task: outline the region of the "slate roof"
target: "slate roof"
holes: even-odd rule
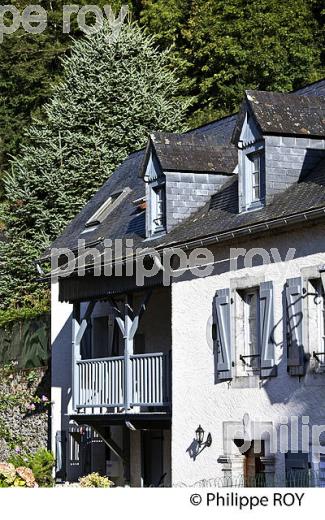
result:
[[[248,105],[254,115],[260,129],[263,134],[293,135],[319,137],[325,137],[325,96],[307,95],[295,95],[276,92],[254,91],[246,91],[246,98]]]
[[[278,217],[285,217],[325,206],[325,161],[320,162],[306,178],[275,197],[273,201],[264,208],[258,211],[238,214],[237,176],[233,175],[211,199],[206,205],[163,237],[145,241],[145,214],[132,203],[145,195],[145,184],[139,176],[144,163],[145,149],[130,155],[116,170],[103,186],[67,227],[63,233],[51,246],[75,249],[79,238],[84,238],[87,244],[97,243],[106,238],[132,238],[136,247],[153,246],[161,247],[207,236],[221,234],[236,229],[243,229],[260,222],[265,222]],[[186,133],[184,138],[185,142],[202,143],[209,147],[210,139],[220,146],[228,147],[238,118],[235,114]],[[83,233],[87,221],[112,193],[128,186],[132,192],[110,213],[109,217],[94,230]],[[305,88],[307,95],[325,94],[325,79],[310,86]],[[304,94],[303,90],[284,96],[292,99],[300,94]],[[298,101],[298,106],[310,106],[309,98],[306,102]],[[170,160],[164,151],[164,160]],[[180,142],[182,138],[178,135],[175,139]],[[49,250],[44,253],[43,258],[48,256]],[[180,158],[183,164],[184,155]]]
[[[260,210],[256,211],[238,213],[238,175],[233,175],[202,209],[181,223],[160,241],[156,241],[156,245],[172,246],[209,236],[216,236],[247,228],[253,225],[308,212],[317,208],[325,208],[325,159],[322,159],[316,167],[301,181],[292,185],[283,192],[274,197],[273,201]]]
[[[237,165],[238,159],[238,153],[237,148],[233,145],[218,145],[213,134],[178,134],[157,132],[150,135],[150,139],[163,171],[174,171],[198,173],[213,173],[232,174]]]

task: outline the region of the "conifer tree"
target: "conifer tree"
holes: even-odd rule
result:
[[[34,122],[27,133],[27,143],[19,154],[12,162],[12,171],[5,179],[6,202],[4,206],[2,218],[5,224],[6,241],[1,244],[0,287],[1,307],[22,305],[27,302],[32,305],[42,290],[33,280],[35,273],[33,261],[62,231],[67,224],[105,181],[120,162],[131,152],[144,146],[149,132],[155,130],[180,131],[187,104],[176,99],[178,83],[175,73],[170,69],[168,52],[158,52],[152,38],[148,36],[135,24],[124,24],[117,40],[110,41],[111,31],[107,24],[99,33],[82,38],[75,42],[70,55],[63,60],[63,81],[54,87],[52,99],[45,107],[45,119]]]

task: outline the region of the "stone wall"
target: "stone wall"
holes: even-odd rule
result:
[[[213,194],[217,192],[225,182],[229,180],[229,176],[225,175],[172,172],[165,172],[166,180],[166,217],[167,231],[169,231],[178,224],[200,208],[203,207]]]
[[[0,379],[0,397],[1,401],[0,412],[0,431],[1,426],[8,430],[9,436],[3,437],[0,432],[0,461],[6,461],[16,446],[22,449],[22,453],[26,450],[35,452],[40,447],[48,447],[49,430],[48,426],[49,422],[50,405],[42,402],[42,396],[45,396],[50,402],[50,376],[49,369],[45,368],[39,368],[30,370],[11,371],[5,374],[1,370]],[[11,404],[4,406],[4,396],[9,395],[12,397],[17,396],[17,404]]]
[[[265,158],[266,180],[266,201],[269,202],[275,194],[282,192],[290,186],[297,182],[315,166],[321,159],[325,157],[325,140],[295,137],[265,136]]]

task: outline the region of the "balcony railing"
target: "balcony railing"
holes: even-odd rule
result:
[[[126,381],[125,360],[124,356],[76,361],[76,374],[77,380],[75,402],[77,410],[86,409],[95,409],[103,414],[107,408],[125,408],[126,386],[130,387],[130,407],[138,406],[153,407],[167,407],[170,403],[169,379],[170,373],[170,355],[162,353],[153,353],[155,354],[130,355],[130,371],[126,372],[130,375],[131,381]]]

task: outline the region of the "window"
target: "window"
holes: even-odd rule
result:
[[[244,204],[245,210],[260,208],[263,201],[263,170],[264,158],[263,149],[256,151],[252,151],[252,146],[249,150],[244,152],[243,173]]]
[[[316,365],[313,367],[319,372],[325,372],[325,297],[323,285],[321,279],[317,279],[310,279],[308,282],[308,321],[307,325],[308,329],[309,351],[310,354],[315,361]]]
[[[254,154],[250,157],[251,165],[251,202],[255,202],[260,200],[260,155],[258,154]]]
[[[253,287],[253,288],[238,290],[236,297],[236,334],[237,368],[237,375],[247,375],[259,372],[261,364],[261,359],[260,322],[260,306],[259,287]]]
[[[164,230],[165,226],[165,185],[159,185],[152,188],[152,214],[153,232],[155,233]]]
[[[212,336],[214,343],[214,353],[216,357],[216,373],[219,380],[231,379],[235,376],[245,376],[252,372],[262,378],[273,377],[277,375],[277,366],[275,358],[275,344],[273,336],[274,324],[274,286],[273,281],[261,281],[255,277],[253,287],[246,289],[247,277],[230,280],[231,288],[217,289],[213,304],[213,315]]]
[[[308,453],[299,452],[295,453],[290,451],[285,454],[286,485],[286,487],[309,487],[311,482],[310,481],[311,475],[309,470]]]
[[[320,454],[319,471],[319,487],[325,487],[325,456],[324,454]]]
[[[260,365],[260,349],[259,326],[259,292],[257,288],[246,290],[241,292],[242,305],[243,309],[243,339],[243,345],[244,347],[240,357],[242,361],[245,372],[251,372],[259,369]]]
[[[318,337],[319,349],[321,352],[325,352],[325,302],[323,284],[322,286],[321,280],[317,280],[316,288],[316,292],[317,296],[316,295],[315,302],[317,307]]]
[[[122,191],[118,191],[111,194],[110,196],[105,202],[93,215],[85,224],[86,231],[97,226],[103,222],[111,211],[119,204],[130,191],[131,189],[127,188]]]

